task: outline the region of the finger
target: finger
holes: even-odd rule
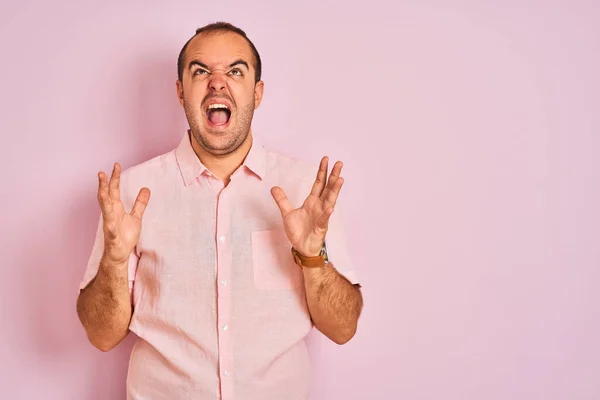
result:
[[[326,186],[320,196],[320,199],[323,200],[327,199],[328,196],[332,188],[332,187],[339,178],[337,177],[331,177],[328,181]]]
[[[280,210],[282,217],[284,217],[294,209],[284,192],[282,188],[276,186],[271,189],[271,193],[274,199]]]
[[[98,175],[99,180],[98,195],[98,200],[104,220],[109,220],[112,216],[112,203],[109,195],[108,182],[108,178],[104,172],[100,172]]]
[[[141,220],[149,202],[150,196],[150,190],[144,186],[139,192],[137,196],[133,207],[131,213],[131,215]]]
[[[326,156],[321,160],[316,179],[311,191],[312,195],[320,196],[324,188],[326,183],[328,164],[328,157]]]
[[[330,178],[334,176],[339,177],[341,173],[343,167],[343,163],[341,161],[337,161],[334,165],[331,172],[330,177]]]
[[[121,167],[119,163],[114,164],[109,185],[110,191],[109,193],[112,201],[116,202],[120,201],[120,183]]]
[[[338,178],[337,178],[333,186],[333,187],[328,193],[327,197],[325,198],[324,205],[325,208],[331,207],[335,207],[340,192],[344,182],[344,178],[340,177]]]
[[[330,176],[327,182],[327,184],[325,188],[321,194],[321,199],[326,199],[329,194],[329,193],[333,188],[336,182],[340,175],[343,165],[341,161],[337,161],[332,169]]]
[[[323,230],[327,230],[330,218],[334,210],[334,207],[330,207],[325,209],[325,210],[317,220],[316,224],[318,228]]]

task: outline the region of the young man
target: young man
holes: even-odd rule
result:
[[[251,121],[263,95],[260,55],[242,30],[227,23],[214,23],[198,30],[182,49],[178,62],[177,94],[190,126],[176,149],[122,172],[116,162],[110,178],[99,172],[98,201],[102,210],[96,238],[81,287],[76,309],[91,344],[106,352],[123,340],[131,329],[138,337],[131,356],[127,382],[128,399],[182,399],[303,400],[309,397],[309,359],[304,339],[313,326],[336,343],[344,344],[354,336],[362,307],[362,296],[347,254],[344,234],[334,209],[343,181],[340,161],[334,165],[328,177],[328,158],[324,156],[317,171],[293,159],[261,147],[252,136]]]

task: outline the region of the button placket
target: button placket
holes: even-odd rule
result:
[[[225,379],[231,375],[231,331],[230,319],[231,303],[231,288],[230,281],[231,265],[230,228],[230,222],[228,196],[228,188],[223,188],[218,195],[217,204],[216,248],[217,256],[217,300],[218,341],[219,367],[221,377],[226,380],[221,380],[221,391],[222,399],[231,399],[233,391],[229,379]]]

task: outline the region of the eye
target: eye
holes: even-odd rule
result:
[[[241,70],[238,68],[232,68],[234,69],[230,70],[230,74],[237,76],[241,76],[242,74]]]
[[[195,70],[193,74],[195,75],[208,74],[208,71],[205,70],[200,68],[200,69]]]

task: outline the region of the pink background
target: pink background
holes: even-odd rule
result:
[[[366,306],[356,338],[341,348],[315,334],[310,337],[315,368],[314,399],[579,400],[600,399],[600,61],[600,7],[597,1],[438,1],[296,2],[291,6],[276,1],[176,2],[52,2],[7,0],[0,5],[0,92],[2,148],[0,302],[0,399],[124,399],[124,381],[132,337],[113,351],[101,354],[88,343],[75,315],[75,295],[90,251],[99,210],[96,201],[96,173],[118,161],[127,167],[175,147],[186,125],[175,96],[176,56],[196,27],[221,18],[240,25],[256,43],[264,61],[265,99],[256,116],[255,134],[264,144],[316,163],[323,154],[345,161],[346,184],[340,202],[346,217],[353,255],[364,286]]]

